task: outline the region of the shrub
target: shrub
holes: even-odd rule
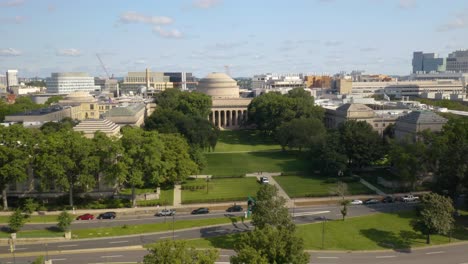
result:
[[[26,217],[20,209],[16,209],[10,217],[9,220],[9,228],[12,233],[15,233],[19,231],[24,225],[26,221]]]
[[[328,178],[323,182],[328,183],[337,183],[338,181],[338,179],[336,178]]]
[[[58,226],[60,230],[64,231],[68,231],[70,228],[71,224],[73,220],[73,216],[66,211],[65,210],[58,216],[57,220],[58,222],[57,226]]]
[[[38,209],[39,205],[38,201],[37,203],[33,198],[26,198],[28,199],[24,200],[22,207],[24,212],[31,214]]]

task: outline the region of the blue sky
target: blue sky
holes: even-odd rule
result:
[[[438,53],[443,57],[453,50],[468,48],[468,1],[462,0],[270,0],[50,0],[0,0],[0,72],[10,69],[20,69],[20,76],[49,76],[51,72],[64,71],[84,71],[96,76],[105,76],[95,53],[99,53],[109,71],[117,76],[123,76],[129,71],[138,71],[148,67],[155,71],[182,71],[193,72],[200,78],[212,71],[224,71],[224,66],[229,64],[231,76],[248,76],[268,72],[336,73],[341,71],[364,70],[369,73],[405,74],[410,72],[412,52],[418,50]]]

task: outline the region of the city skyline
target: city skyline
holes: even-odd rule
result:
[[[186,71],[202,77],[211,72],[224,72],[224,65],[229,65],[232,77],[247,76],[268,72],[311,72],[332,74],[341,71],[364,70],[369,73],[410,74],[413,51],[436,52],[442,57],[455,50],[466,48],[468,25],[468,3],[461,0],[450,1],[450,5],[437,1],[405,0],[320,0],[302,1],[192,0],[170,1],[144,0],[137,3],[123,0],[84,1],[76,2],[52,0],[0,0],[0,33],[3,37],[0,46],[0,70],[18,69],[21,77],[49,76],[51,72],[81,71],[97,76],[105,75],[95,54],[100,55],[109,72],[122,77],[129,71],[141,71],[147,67],[154,71]]]

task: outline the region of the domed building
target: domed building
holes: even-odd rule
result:
[[[251,98],[240,98],[239,93],[239,88],[236,81],[224,73],[211,73],[199,81],[197,91],[208,95],[212,97],[212,110],[208,118],[216,126],[222,129],[238,129],[247,119],[247,108],[251,101]]]

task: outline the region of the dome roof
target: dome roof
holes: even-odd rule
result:
[[[198,86],[197,90],[202,93],[209,95],[215,98],[239,98],[239,87],[237,86],[237,82],[227,75],[223,73],[210,73],[204,78],[200,80]]]
[[[80,91],[76,91],[67,95],[64,99],[64,101],[83,102],[92,102],[96,100],[89,92]]]

